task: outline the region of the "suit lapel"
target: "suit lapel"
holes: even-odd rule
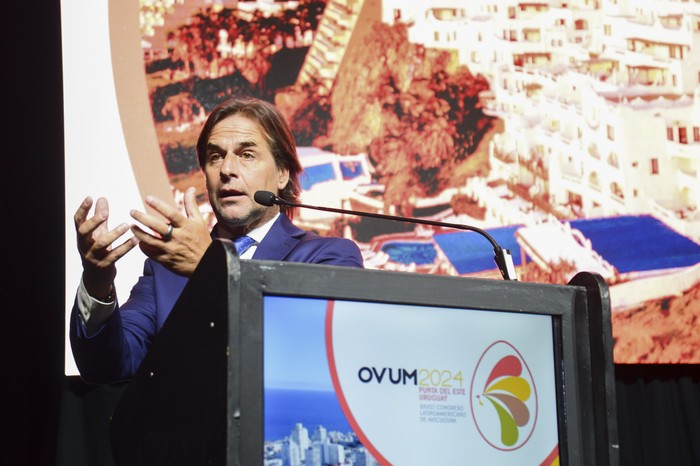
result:
[[[258,246],[253,256],[253,259],[264,260],[284,260],[304,235],[304,231],[292,224],[285,214],[281,214],[275,222],[263,240]]]

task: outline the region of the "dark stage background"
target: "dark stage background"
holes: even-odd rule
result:
[[[63,375],[64,339],[64,265],[63,148],[60,17],[58,0],[48,0],[43,2],[14,2],[3,7],[2,48],[3,124],[4,154],[8,161],[3,204],[10,207],[4,214],[3,288],[9,295],[2,345],[3,369],[0,385],[1,412],[0,465],[111,465],[106,437],[108,415],[120,396],[122,387],[93,387]],[[621,465],[700,465],[700,373],[698,366],[633,365],[616,367]],[[99,109],[95,109],[95,118],[99,118]]]

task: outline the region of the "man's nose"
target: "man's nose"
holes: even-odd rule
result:
[[[232,153],[228,153],[225,157],[221,166],[221,175],[227,177],[237,177],[239,173],[239,161],[237,156]]]

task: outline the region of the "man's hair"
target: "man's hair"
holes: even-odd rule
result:
[[[303,169],[299,160],[293,135],[285,119],[275,106],[259,99],[247,97],[227,99],[213,109],[206,121],[202,129],[197,142],[196,149],[200,167],[204,168],[206,161],[207,145],[213,128],[221,121],[231,116],[238,115],[249,119],[259,125],[275,161],[277,169],[287,169],[289,173],[289,180],[278,196],[292,203],[299,203],[301,189],[299,181],[299,177]],[[292,218],[293,210],[286,206],[281,206],[281,210]]]

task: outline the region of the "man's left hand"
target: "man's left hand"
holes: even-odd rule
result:
[[[132,233],[139,239],[139,247],[150,258],[158,262],[170,270],[180,275],[191,276],[205,252],[212,242],[209,230],[195,201],[195,189],[191,187],[185,193],[184,204],[187,217],[182,215],[175,207],[153,196],[146,196],[145,203],[160,214],[163,218],[134,210],[131,211],[131,216],[137,221],[156,234],[149,233],[139,225],[131,225]]]

